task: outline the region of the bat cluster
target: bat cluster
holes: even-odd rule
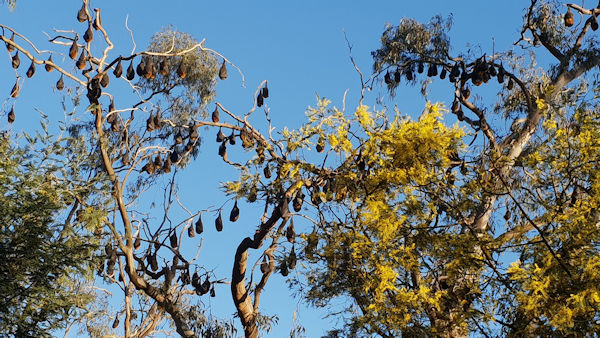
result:
[[[451,65],[442,63],[438,64],[430,61],[427,73],[427,77],[434,77],[439,75],[440,79],[448,78],[451,83],[458,83],[461,95],[464,100],[468,100],[471,93],[468,83],[470,80],[472,85],[477,86],[488,83],[491,78],[496,77],[499,84],[503,84],[508,76],[506,88],[511,91],[514,87],[514,83],[513,76],[506,71],[502,63],[497,64],[492,60],[486,60],[486,56],[484,55],[469,64],[459,61]],[[403,73],[408,81],[414,80],[413,68],[415,64],[419,74],[423,73],[425,67],[422,61],[414,61],[405,66],[396,68],[392,75],[388,70],[384,76],[384,82],[391,88],[399,83]],[[459,96],[454,101],[452,107],[452,111],[461,122],[465,119],[460,102]],[[317,143],[317,151],[322,151],[323,147]],[[442,68],[438,74],[438,66]]]
[[[294,244],[296,235],[294,227],[293,222],[285,229],[286,237],[289,243],[293,243],[289,254],[285,255],[281,260],[278,269],[280,274],[285,277],[289,274],[289,270],[294,270],[296,266],[297,261],[297,257],[295,251]],[[260,271],[264,274],[271,273],[271,257],[264,253],[260,266]]]
[[[99,9],[95,9],[96,16],[92,18],[85,3],[77,12],[76,20],[87,25],[83,38],[85,44],[79,43],[79,36],[76,32],[74,37],[70,39],[68,54],[70,59],[74,60],[76,69],[80,69],[88,79],[86,96],[92,105],[97,105],[96,109],[92,109],[92,113],[97,114],[100,108],[99,102],[103,89],[109,86],[110,82],[108,70],[113,68],[112,72],[116,79],[123,77],[129,81],[135,80],[136,75],[141,78],[150,80],[155,79],[157,75],[168,76],[171,71],[168,58],[177,56],[157,56],[143,55],[119,56],[107,66],[105,70],[99,70],[92,78],[88,75],[99,62],[89,55],[90,45],[94,38],[94,30],[103,30]],[[150,174],[160,172],[169,173],[171,165],[178,162],[180,158],[180,151],[175,149],[175,145],[181,144],[185,138],[179,131],[176,136],[176,141],[170,154],[165,161],[160,161],[160,154],[154,161],[150,160],[141,170]],[[15,70],[19,69],[21,62],[19,50],[15,50],[15,33],[13,32],[6,47],[11,56],[11,65]],[[36,72],[36,64],[44,64],[45,71],[50,72],[55,68],[51,54],[46,61],[33,59],[26,72],[27,78],[32,78]],[[107,121],[110,125],[110,129],[114,132],[120,131],[121,116],[114,108],[114,101],[111,100],[111,106],[108,111]],[[156,116],[151,114],[146,123],[146,129],[149,133],[162,127],[160,116],[157,112]],[[179,63],[174,72],[181,79],[185,79],[188,74],[188,67],[185,56],[181,56]],[[185,146],[185,152],[191,151],[198,137],[197,126],[190,128],[189,141]],[[227,61],[224,60],[217,74],[220,80],[228,79]],[[10,93],[10,97],[15,98],[19,96],[22,85],[19,76]],[[56,83],[56,89],[62,91],[65,87],[65,77],[62,71]],[[130,164],[129,151],[123,151],[121,158],[124,164]],[[8,116],[9,123],[13,123],[15,119],[14,105]],[[264,97],[268,97],[268,90],[266,86],[261,91]],[[216,109],[212,119],[218,121],[218,109]],[[228,139],[231,144],[235,144],[234,133]],[[125,60],[130,60],[127,70],[123,69]],[[225,148],[222,146],[221,154],[225,157]],[[135,65],[136,58],[140,61]]]
[[[269,92],[267,84],[265,82],[265,86],[261,89],[260,89],[256,99],[256,103],[258,107],[261,107],[264,103],[264,99],[268,98],[269,96]]]
[[[297,262],[297,258],[294,245],[295,243],[296,234],[293,222],[293,220],[286,229],[285,233],[287,241],[292,244],[290,252],[287,256],[284,255],[279,267],[279,271],[281,275],[285,277],[289,274],[289,270],[294,270]]]

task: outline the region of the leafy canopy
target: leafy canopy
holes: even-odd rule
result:
[[[82,222],[73,223],[60,221],[66,207],[77,195],[61,177],[61,173],[52,161],[41,159],[27,150],[13,146],[8,139],[1,139],[0,144],[0,204],[2,208],[0,215],[0,271],[0,327],[0,333],[8,335],[45,337],[56,329],[65,327],[70,319],[85,314],[88,303],[94,300],[94,294],[87,286],[87,282],[92,276],[90,270],[98,240],[93,237],[89,230],[95,227],[94,217],[80,216]]]

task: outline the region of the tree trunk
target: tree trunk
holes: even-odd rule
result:
[[[274,209],[269,219],[261,225],[255,234],[253,239],[246,237],[239,245],[236,252],[232,273],[232,279],[231,286],[232,296],[241,322],[244,329],[245,337],[258,337],[258,329],[255,320],[256,316],[255,307],[245,283],[245,276],[249,249],[258,249],[274,227],[277,221],[285,215],[285,219],[289,213],[287,211],[289,198],[285,196]]]

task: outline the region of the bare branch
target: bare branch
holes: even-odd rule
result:
[[[0,39],[7,44],[11,45],[14,47],[33,62],[37,64],[43,65],[47,65],[51,66],[61,73],[65,75],[66,77],[70,78],[78,83],[83,86],[86,86],[86,82],[82,81],[53,62],[46,60],[42,61],[42,60],[35,59],[33,55],[22,47],[16,43],[7,38],[3,35],[0,35]]]

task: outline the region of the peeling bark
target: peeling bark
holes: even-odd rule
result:
[[[256,314],[252,299],[245,283],[245,276],[247,265],[247,261],[250,249],[256,249],[260,248],[270,232],[274,227],[277,221],[282,218],[287,219],[287,212],[281,210],[287,210],[288,206],[289,198],[285,196],[274,209],[269,219],[260,225],[253,238],[248,237],[244,238],[237,248],[234,261],[231,286],[232,296],[240,319],[244,330],[245,336],[253,338],[258,337],[258,329],[255,320]]]

